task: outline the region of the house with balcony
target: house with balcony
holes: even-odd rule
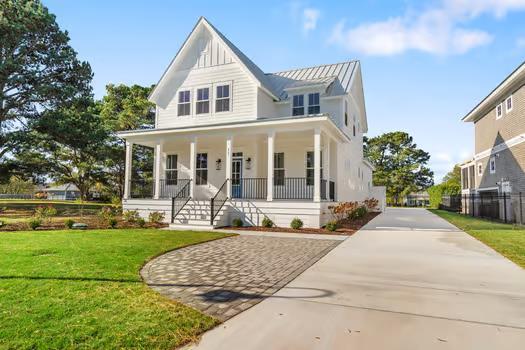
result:
[[[373,167],[363,156],[363,135],[368,130],[360,64],[358,60],[271,73],[265,73],[208,21],[201,17],[148,98],[156,105],[155,128],[122,132],[119,136],[126,140],[126,157],[124,210],[137,210],[144,216],[153,211],[163,211],[172,227],[215,227],[229,225],[234,218],[241,218],[246,225],[260,225],[263,218],[268,216],[277,226],[288,226],[292,218],[299,217],[307,227],[319,227],[329,220],[328,206],[337,201],[360,201],[375,195],[372,180]],[[154,148],[153,182],[147,184],[131,177],[133,144]]]

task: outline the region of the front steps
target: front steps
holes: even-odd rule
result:
[[[213,224],[210,223],[211,209],[211,205],[209,200],[196,200],[190,199],[186,205],[182,209],[175,218],[173,223],[169,225],[169,229],[186,230],[212,230],[217,227],[224,226],[227,224],[227,214],[229,206],[228,202],[225,203],[215,218]]]

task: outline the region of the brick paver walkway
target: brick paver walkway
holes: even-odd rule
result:
[[[247,309],[278,290],[318,260],[341,242],[337,240],[254,236],[245,236],[241,235],[187,247],[167,253],[147,263],[140,272],[147,284],[159,293],[200,310],[221,320],[225,320]]]

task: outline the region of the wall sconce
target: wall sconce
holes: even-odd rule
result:
[[[251,157],[248,157],[246,160],[246,169],[249,170],[251,169],[252,161]]]
[[[220,158],[218,160],[217,158],[216,165],[216,170],[221,170],[222,162]]]

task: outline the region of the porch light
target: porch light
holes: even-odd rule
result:
[[[221,170],[221,168],[222,162],[220,158],[218,160],[217,158],[216,165],[216,170]]]
[[[246,160],[246,169],[249,170],[251,169],[251,165],[252,161],[251,157],[248,157]]]

